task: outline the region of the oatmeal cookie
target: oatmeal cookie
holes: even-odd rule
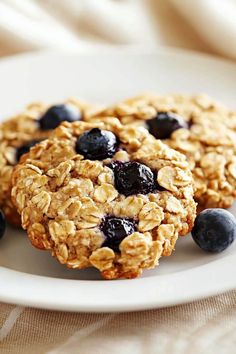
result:
[[[235,154],[236,148],[236,113],[228,109],[223,105],[204,95],[189,96],[176,94],[161,96],[147,94],[126,100],[97,114],[93,119],[106,119],[105,116],[113,116],[118,118],[123,124],[142,125],[146,127],[150,133],[170,146],[175,149],[186,155],[192,171],[195,183],[195,198],[201,208],[206,208],[217,207],[226,208],[231,206],[236,196],[236,158]]]
[[[27,230],[28,236],[35,247],[49,250],[63,264],[71,268],[84,268],[92,266],[97,268],[105,279],[132,278],[139,276],[144,268],[152,268],[156,266],[161,255],[166,256],[171,254],[178,236],[187,234],[194,224],[196,205],[193,199],[192,175],[185,157],[153,137],[144,128],[124,127],[115,117],[102,122],[65,122],[53,132],[51,136],[31,149],[29,153],[23,156],[20,164],[16,166],[13,175],[12,198],[21,216],[23,228]]]
[[[19,226],[20,222],[20,218],[12,204],[10,195],[11,193],[11,176],[14,165],[19,161],[21,156],[25,153],[36,143],[48,137],[49,133],[64,120],[72,121],[86,117],[90,106],[75,99],[70,99],[64,104],[56,105],[49,107],[48,105],[40,103],[34,103],[27,106],[24,111],[0,124],[0,208],[2,208],[9,222]]]

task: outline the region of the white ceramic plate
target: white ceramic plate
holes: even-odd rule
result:
[[[46,252],[36,250],[31,246],[24,233],[9,227],[5,236],[0,242],[0,301],[50,309],[97,312],[106,311],[127,311],[161,307],[187,302],[220,293],[236,287],[236,279],[234,270],[236,266],[236,242],[226,251],[217,255],[206,254],[195,245],[190,236],[179,240],[173,257],[161,259],[160,265],[157,269],[144,272],[143,277],[133,280],[105,281],[101,280],[97,271],[93,269],[83,270],[68,270],[58,263]],[[197,93],[206,92],[232,107],[236,105],[235,97],[236,87],[236,64],[197,54],[173,50],[167,50],[144,54],[114,50],[108,53],[94,54],[62,54],[50,53],[23,55],[0,61],[0,111],[2,117],[15,112],[33,100],[58,101],[69,96],[83,97],[89,100],[107,103],[143,92],[152,90],[160,93],[177,92]],[[236,216],[236,207],[233,211]]]

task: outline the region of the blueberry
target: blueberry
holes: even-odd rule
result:
[[[135,226],[133,221],[128,219],[121,218],[115,217],[107,217],[104,221],[101,226],[101,230],[104,234],[106,239],[103,244],[102,246],[104,247],[108,247],[112,249],[117,252],[119,252],[119,246],[122,240],[126,237],[134,232],[135,232]]]
[[[85,132],[78,137],[76,144],[76,152],[83,155],[85,159],[94,160],[102,160],[113,156],[117,149],[118,145],[118,141],[116,137],[111,131],[101,130],[97,128],[94,128],[90,130]]]
[[[201,212],[196,218],[194,227],[192,231],[192,237],[199,247],[205,251],[212,252],[220,252],[226,249],[234,240],[236,236],[236,221],[233,215],[224,209],[217,208],[215,209],[207,209]]]
[[[42,130],[49,130],[54,129],[58,126],[64,121],[72,122],[77,121],[81,119],[81,113],[78,109],[71,105],[61,104],[59,105],[55,105],[49,108],[40,119],[39,121],[40,127]]]
[[[158,112],[157,116],[149,120],[147,120],[148,129],[151,134],[158,139],[165,139],[169,138],[174,131],[178,129],[183,128],[187,129],[188,128],[188,124],[187,123],[182,117],[175,114],[171,112]]]
[[[31,140],[33,141],[29,142],[28,143],[17,148],[16,153],[16,158],[17,162],[20,160],[21,156],[29,152],[30,148],[34,146],[35,145],[41,141],[37,140]]]
[[[2,211],[0,209],[0,239],[2,238],[5,232],[6,226],[6,222],[5,217]]]
[[[115,185],[118,192],[127,196],[135,194],[147,194],[153,191],[157,186],[155,182],[155,176],[153,172],[152,172],[150,168],[140,163],[132,161],[133,162],[124,162],[117,165],[113,165],[114,171]]]

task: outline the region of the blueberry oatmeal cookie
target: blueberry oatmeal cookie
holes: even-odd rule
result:
[[[14,165],[20,160],[21,156],[25,153],[36,143],[48,137],[49,133],[60,124],[63,120],[72,121],[79,120],[85,116],[90,106],[75,99],[70,99],[64,104],[55,105],[50,107],[41,103],[34,103],[26,107],[24,111],[10,119],[7,120],[0,124],[0,207],[3,209],[8,221],[16,225],[20,225],[20,219],[18,214],[12,204],[10,196],[11,190],[11,176]]]
[[[112,118],[102,122],[84,122],[64,123],[54,131],[50,137],[32,148],[29,153],[23,156],[20,163],[14,168],[13,179],[12,198],[21,216],[23,228],[27,230],[28,236],[35,247],[49,250],[63,264],[71,268],[84,268],[92,266],[97,268],[105,279],[134,278],[140,275],[143,269],[156,267],[160,257],[170,255],[179,235],[186,235],[193,225],[195,217],[196,207],[193,196],[192,176],[185,157],[153,137],[142,127],[123,126],[117,119]]]
[[[188,96],[175,94],[163,96],[159,96],[150,94],[147,94],[126,100],[97,114],[95,119],[106,119],[105,116],[113,116],[118,118],[124,124],[144,125],[154,137],[162,140],[171,147],[186,155],[193,173],[195,184],[195,198],[201,208],[214,207],[219,207],[226,208],[231,206],[236,196],[236,158],[235,154],[236,148],[236,113],[228,109],[224,106],[205,95]]]

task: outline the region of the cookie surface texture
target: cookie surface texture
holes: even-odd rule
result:
[[[84,268],[92,266],[98,269],[105,279],[134,278],[140,275],[143,269],[154,268],[158,263],[159,257],[171,255],[179,235],[186,235],[192,227],[195,219],[196,205],[193,199],[192,175],[185,157],[152,137],[144,128],[125,127],[116,119],[107,119],[106,123],[102,122],[90,123],[86,122],[64,123],[54,131],[50,138],[33,147],[29,153],[23,157],[21,162],[15,169],[13,176],[12,198],[22,218],[22,225],[26,230],[33,245],[41,249],[47,249],[63,264],[71,268]]]

